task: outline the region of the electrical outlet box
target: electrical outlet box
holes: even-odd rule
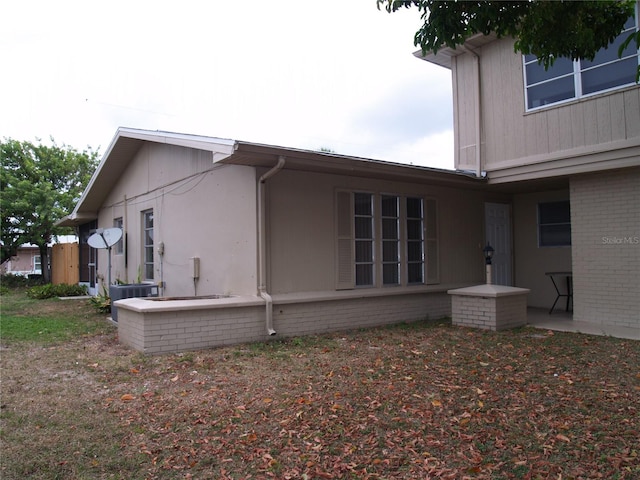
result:
[[[200,258],[198,257],[192,257],[188,260],[190,260],[190,269],[192,276],[193,279],[198,279],[200,275]]]

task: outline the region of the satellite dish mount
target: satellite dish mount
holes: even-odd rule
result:
[[[108,249],[108,285],[111,285],[111,247],[120,241],[123,235],[123,232],[121,228],[114,227],[106,229],[99,228],[88,238],[87,242],[92,248],[101,249]]]

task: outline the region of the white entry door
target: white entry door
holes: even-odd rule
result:
[[[511,226],[511,206],[508,204],[485,203],[485,218],[486,240],[494,249],[492,264],[492,283],[498,285],[503,285],[512,286],[512,249]]]

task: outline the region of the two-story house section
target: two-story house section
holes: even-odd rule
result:
[[[487,204],[485,210],[486,237],[497,245],[498,282],[530,288],[529,306],[549,307],[557,296],[552,278],[563,295],[569,287],[572,297],[562,297],[555,308],[566,309],[565,299],[573,303],[573,320],[640,330],[640,86],[635,81],[639,53],[634,43],[618,58],[618,45],[638,28],[637,16],[628,20],[625,30],[609,48],[601,50],[593,61],[558,58],[546,72],[534,56],[515,53],[513,39],[477,35],[457,49],[445,48],[424,57],[417,51],[416,56],[451,70],[454,102],[455,167],[487,178],[489,188],[512,195],[510,204]]]

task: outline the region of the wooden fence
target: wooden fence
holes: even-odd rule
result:
[[[53,284],[77,284],[79,281],[79,248],[78,243],[67,243],[63,244],[56,244],[52,246],[51,261],[51,280]]]

